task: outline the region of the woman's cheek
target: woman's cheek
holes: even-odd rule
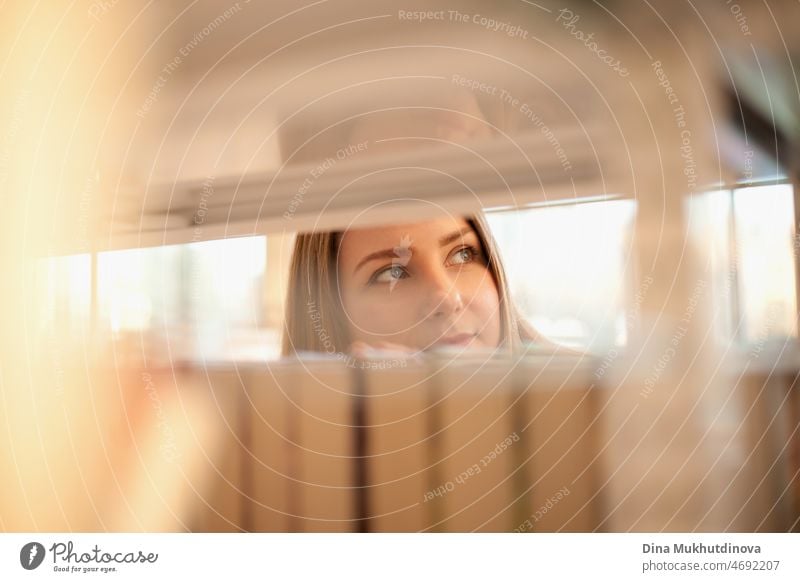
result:
[[[477,322],[481,338],[487,345],[496,346],[500,341],[500,308],[498,291],[490,275],[486,272],[486,275],[480,278],[479,284],[473,289],[467,309],[471,311]]]
[[[416,323],[409,321],[409,310],[395,301],[389,305],[385,298],[363,297],[358,301],[354,301],[350,311],[351,325],[357,326],[362,332],[370,334],[392,334],[401,333]]]

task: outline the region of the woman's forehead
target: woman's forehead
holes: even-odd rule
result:
[[[464,217],[450,217],[440,219],[376,227],[353,229],[345,231],[342,241],[342,247],[357,247],[382,248],[396,246],[410,237],[416,246],[427,244],[438,246],[438,241],[444,236],[469,228],[469,222]]]

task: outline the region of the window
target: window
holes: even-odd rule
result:
[[[291,243],[272,236],[268,266],[266,237],[253,236],[198,243],[106,252],[96,255],[97,287],[92,289],[92,256],[88,254],[42,259],[37,270],[38,283],[47,296],[39,311],[42,330],[52,326],[76,336],[87,333],[95,313],[95,331],[129,343],[136,350],[145,345],[154,356],[170,360],[264,360],[279,356],[285,272]],[[617,199],[531,207],[523,210],[487,212],[488,221],[504,258],[513,297],[524,317],[541,333],[555,342],[598,353],[625,345],[634,310],[633,230],[636,213],[636,201]],[[725,342],[735,339],[750,344],[797,336],[796,253],[793,195],[791,185],[783,184],[709,192],[688,199],[688,231],[711,283],[714,309],[712,316],[718,339]]]
[[[151,329],[163,329],[180,324],[181,309],[179,305],[181,264],[184,248],[178,245],[107,252],[98,254],[98,276],[99,324],[101,329],[109,331],[115,336],[131,332],[141,333]]]
[[[632,237],[636,208],[635,200],[608,200],[540,207],[510,212],[490,212],[487,217],[504,259],[513,297],[523,315],[538,331],[557,343],[598,352],[625,344],[627,337],[625,304],[628,288],[628,272],[631,261]]]
[[[796,253],[793,190],[790,184],[776,184],[709,192],[691,198],[689,204],[689,232],[700,251],[711,279],[715,305],[719,306],[713,315],[717,338],[724,342],[736,340],[746,344],[761,344],[771,340],[797,337]]]
[[[206,360],[261,359],[278,353],[278,331],[263,328],[265,319],[263,293],[267,246],[265,236],[226,239],[208,242],[104,252],[97,255],[96,332],[101,335],[108,335],[116,342],[125,342],[136,352],[146,348],[145,357],[163,360]],[[47,258],[41,262],[38,275],[46,295],[41,321],[45,327],[61,322],[74,333],[89,330],[92,310],[91,267],[92,255]]]
[[[37,295],[43,297],[43,301],[38,301],[39,310],[37,319],[39,329],[67,333],[72,337],[85,336],[88,330],[91,314],[91,255],[87,254],[52,257],[39,260],[35,271]]]

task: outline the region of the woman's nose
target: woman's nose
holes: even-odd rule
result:
[[[425,290],[426,299],[425,304],[426,317],[436,317],[451,316],[463,310],[464,306],[463,297],[456,278],[449,277],[445,272],[440,273],[433,273],[429,275],[427,288]]]

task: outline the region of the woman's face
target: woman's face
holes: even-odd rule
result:
[[[340,292],[353,339],[372,344],[390,342],[421,350],[440,345],[493,348],[500,343],[500,311],[498,290],[490,272],[477,235],[465,219],[448,218],[412,224],[350,230],[344,233],[341,244],[338,269]]]

